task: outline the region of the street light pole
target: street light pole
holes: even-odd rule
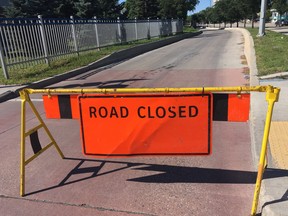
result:
[[[267,0],[261,0],[261,8],[260,17],[259,32],[257,36],[260,37],[264,36],[265,34],[265,17],[267,2]]]

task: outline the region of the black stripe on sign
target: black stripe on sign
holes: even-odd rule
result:
[[[228,94],[213,94],[213,121],[227,121],[228,119]]]
[[[34,154],[36,154],[42,149],[41,145],[39,141],[38,131],[36,131],[31,134],[30,135],[30,140],[31,144]]]
[[[58,99],[60,114],[60,118],[67,119],[72,119],[72,112],[71,108],[70,95],[58,95]]]

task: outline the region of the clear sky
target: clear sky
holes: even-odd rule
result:
[[[196,5],[196,7],[195,11],[194,11],[191,13],[196,13],[202,10],[206,9],[206,8],[211,6],[211,0],[200,0],[198,5]]]

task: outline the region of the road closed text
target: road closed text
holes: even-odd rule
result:
[[[212,99],[211,94],[184,93],[170,94],[164,95],[155,93],[153,94],[137,94],[105,95],[89,95],[79,96],[79,104],[83,153],[86,155],[105,156],[152,155],[173,155],[194,154],[209,155],[211,152]]]
[[[129,114],[134,113],[136,113],[137,117],[140,118],[192,118],[197,117],[199,111],[197,106],[158,106],[154,107],[150,106],[140,106],[136,108],[133,111],[128,108],[124,106],[113,106],[109,107],[101,106],[98,107],[94,106],[90,106],[89,109],[89,114],[90,118],[125,118],[129,117]]]

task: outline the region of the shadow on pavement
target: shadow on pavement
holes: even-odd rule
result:
[[[197,36],[200,37],[207,37],[205,38],[214,37],[223,36],[223,34],[213,33],[209,33],[211,34],[204,34]]]
[[[135,163],[120,161],[99,160],[75,158],[65,158],[65,160],[76,161],[80,161],[66,176],[60,183],[54,186],[31,192],[26,194],[26,196],[46,191],[67,185],[83,181],[100,176],[101,176],[127,169],[157,172],[162,172],[159,174],[154,174],[137,178],[127,179],[129,181],[148,183],[209,183],[232,184],[255,184],[257,175],[257,172],[236,170],[229,170],[208,168],[175,166],[140,163]],[[265,172],[264,178],[275,178],[284,176],[288,176],[288,170],[278,170],[271,173],[271,169],[268,169],[268,172]],[[99,173],[106,163],[119,164],[123,164],[127,166],[104,172]],[[78,174],[86,174],[92,174],[87,177],[80,177],[75,180],[69,181],[72,176],[74,177]],[[84,167],[80,167],[86,162],[97,162],[97,166]],[[288,193],[287,191],[284,197],[279,200],[277,200],[267,204],[284,201],[288,199]]]
[[[49,89],[64,88],[83,88],[87,87],[102,88],[124,88],[130,85],[128,84],[123,84],[126,82],[132,82],[146,80],[148,79],[125,79],[123,80],[115,80],[104,82],[96,82],[80,83],[71,84],[58,86],[54,86],[49,88]]]
[[[275,178],[288,176],[288,170],[282,169],[270,168],[266,168],[264,173],[263,175],[263,179]]]
[[[221,36],[221,34],[215,33],[211,33],[209,34],[203,34],[196,36],[192,38],[188,38],[185,40],[191,40],[199,38],[201,38],[206,37],[204,38],[216,37]]]
[[[280,199],[278,199],[264,203],[264,206],[263,204],[262,209],[266,207],[267,206],[274,204],[283,202],[288,201],[288,188],[286,191]]]

